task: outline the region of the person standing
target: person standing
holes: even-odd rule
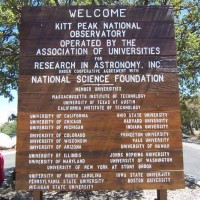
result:
[[[1,187],[4,180],[4,158],[2,154],[0,152],[0,187]]]

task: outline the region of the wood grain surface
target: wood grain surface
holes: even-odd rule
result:
[[[170,189],[184,188],[182,150],[182,143],[179,101],[178,74],[176,56],[176,47],[174,31],[173,12],[171,7],[161,6],[79,6],[81,7],[24,7],[22,13],[20,39],[19,97],[18,106],[18,127],[16,169],[16,190],[44,191],[53,190],[59,191],[106,190]]]

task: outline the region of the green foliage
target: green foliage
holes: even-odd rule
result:
[[[194,133],[194,130],[196,130],[200,129],[200,96],[196,96],[195,100],[191,101],[183,102],[181,103],[182,117],[182,126],[184,133],[191,135],[195,134]]]
[[[194,0],[190,1],[183,1],[188,3],[179,5],[180,9],[183,10],[183,15],[176,18],[176,38],[177,44],[178,62],[179,70],[180,84],[181,92],[185,98],[190,98],[190,96],[196,93],[200,87],[200,83],[199,79],[200,73],[200,9],[198,0]]]
[[[16,134],[17,123],[16,120],[15,121],[9,122],[7,122],[0,126],[0,132],[4,133],[10,136],[12,136]]]

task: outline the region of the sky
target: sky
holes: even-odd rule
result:
[[[17,93],[16,91],[11,93],[13,94],[14,97],[14,100],[13,101],[9,103],[8,99],[7,99],[2,96],[0,96],[0,125],[1,125],[6,122],[8,121],[8,117],[12,114],[17,114],[17,104],[18,100]]]

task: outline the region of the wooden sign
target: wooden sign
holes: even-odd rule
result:
[[[113,6],[108,7],[100,6],[96,7],[27,7],[23,9],[21,24],[20,72],[19,81],[19,102],[16,171],[16,190],[64,190],[68,191],[77,190],[117,190],[152,189],[175,189],[184,187],[181,133],[176,55],[172,8],[163,6],[138,7],[130,6]]]

